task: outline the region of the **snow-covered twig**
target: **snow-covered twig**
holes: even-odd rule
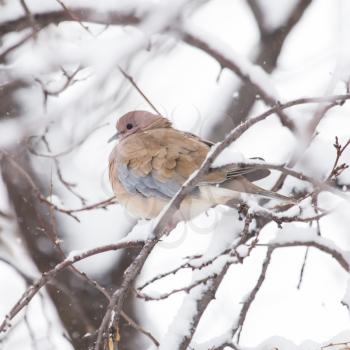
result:
[[[95,209],[104,209],[108,206],[117,203],[114,196],[98,202],[75,209],[68,209],[60,207],[55,203],[44,196],[36,185],[28,172],[13,158],[6,152],[0,150],[0,151],[11,163],[28,182],[32,188],[33,191],[39,200],[50,207],[56,211],[61,213],[66,214],[74,219],[79,222],[79,218],[73,214],[80,212],[87,211]]]
[[[136,25],[140,23],[142,17],[137,14],[136,8],[130,8],[123,10],[122,9],[118,10],[106,9],[105,11],[101,10],[96,10],[96,8],[82,7],[77,7],[75,8],[70,8],[70,13],[64,10],[50,10],[45,12],[33,13],[33,17],[35,20],[36,24],[43,28],[50,24],[57,24],[66,21],[72,21],[72,14],[83,22],[89,22],[101,24],[128,25]],[[0,36],[1,36],[14,31],[19,31],[27,28],[29,24],[27,15],[23,15],[0,23]]]
[[[31,300],[39,291],[39,290],[55,277],[59,272],[65,269],[73,264],[77,262],[85,259],[89,257],[109,251],[113,251],[123,249],[137,248],[143,245],[145,241],[139,240],[134,240],[128,241],[122,239],[120,243],[111,244],[94,248],[83,252],[74,252],[70,255],[63,261],[55,266],[53,269],[43,273],[41,277],[36,281],[24,292],[22,296],[7,314],[4,320],[0,325],[0,333],[4,332],[8,329],[9,323],[24,307],[28,305]]]
[[[321,242],[323,241],[314,239],[315,240],[293,240],[277,243],[261,244],[257,244],[257,246],[267,246],[275,249],[279,248],[296,247],[300,246],[311,247],[315,248],[328,254],[334,258],[345,271],[350,272],[350,265],[349,260],[342,250],[338,247],[335,247],[331,245]]]
[[[271,83],[266,72],[259,66],[253,64],[239,56],[228,47],[222,43],[218,44],[218,38],[212,38],[206,33],[204,34],[199,31],[192,28],[188,27],[182,30],[183,39],[186,43],[194,47],[198,48],[217,60],[221,67],[227,68],[234,72],[243,82],[254,88],[268,106],[274,106],[278,101],[277,94],[272,94]],[[294,123],[282,110],[276,110],[276,113],[279,117],[283,125],[294,131],[295,127]]]
[[[174,289],[171,291],[166,293],[153,295],[152,294],[139,292],[136,289],[135,292],[136,296],[146,301],[156,301],[165,299],[176,293],[183,292],[189,293],[191,290],[199,285],[208,283],[208,281],[217,277],[217,275],[213,274],[200,279],[195,281],[190,284],[183,287],[178,288]]]
[[[232,338],[237,334],[237,342],[239,342],[241,332],[248,312],[252,304],[266,277],[266,273],[272,257],[273,248],[269,247],[265,258],[262,267],[260,274],[256,283],[254,287],[249,294],[244,302],[241,310],[239,315],[237,323],[235,327],[232,331]]]

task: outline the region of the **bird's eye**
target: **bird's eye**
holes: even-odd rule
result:
[[[133,125],[130,123],[129,122],[126,126],[127,129],[129,130],[133,128]]]

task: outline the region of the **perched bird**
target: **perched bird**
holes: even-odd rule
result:
[[[156,217],[167,203],[177,192],[192,173],[200,167],[210,149],[213,144],[200,138],[196,135],[173,128],[169,120],[161,116],[145,111],[133,111],[121,116],[116,125],[117,132],[110,140],[118,139],[119,141],[110,154],[109,163],[109,178],[117,199],[134,216],[148,219]],[[255,181],[265,177],[271,173],[267,170],[258,170],[253,167],[239,168],[231,167],[211,168],[209,172],[201,178],[194,190],[183,200],[176,214],[179,220],[187,220],[212,207],[219,204],[238,203],[241,192],[256,194],[272,198],[277,198],[285,201],[289,198],[254,185],[251,181]]]

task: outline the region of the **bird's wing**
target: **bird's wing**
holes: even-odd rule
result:
[[[121,141],[118,146],[117,159],[117,175],[120,181],[126,190],[131,193],[139,193],[146,197],[154,197],[169,198],[173,197],[192,173],[200,167],[206,156],[210,148],[209,144],[198,137],[194,135],[170,128],[148,130],[134,134]],[[212,169],[199,181],[198,186],[209,184],[219,184],[236,177],[243,176],[250,180],[250,177],[255,178],[252,181],[268,176],[269,172],[261,174],[263,171],[257,170],[249,166],[245,168],[238,168]]]
[[[202,177],[199,184],[221,184],[228,181],[232,180],[236,178],[243,178],[247,180],[252,182],[257,181],[266,177],[271,174],[268,169],[257,169],[256,166],[250,166],[248,165],[243,167],[239,167],[235,164],[228,164],[223,166],[215,168],[210,168],[209,172]],[[257,159],[262,160],[261,158],[250,158],[253,159]]]
[[[185,135],[191,137],[189,138],[194,138],[207,145],[211,147],[212,146],[215,144],[214,142],[201,138],[198,136],[192,133],[188,132],[183,132]]]
[[[246,179],[252,182],[260,180],[270,175],[272,173],[267,169],[258,169],[254,166],[247,166],[243,168],[241,167],[231,167],[227,166],[223,168],[225,174],[219,172],[214,168],[211,169],[208,174],[204,176],[202,180],[199,184],[203,183],[220,183],[227,180],[230,180],[237,177],[242,176]],[[187,132],[185,132],[186,135],[202,142],[211,147],[215,144],[208,140],[201,139],[197,135]],[[250,160],[260,160],[264,161],[264,159],[259,157],[254,157]]]
[[[230,180],[237,177],[242,176],[248,180],[253,182],[264,178],[270,175],[270,170],[266,169],[257,169],[256,166],[249,166],[237,168],[236,166],[231,167],[233,168],[228,168],[227,172],[226,173],[226,180]]]
[[[171,128],[164,128],[145,131],[133,134],[125,139],[118,145],[117,160],[117,174],[120,181],[127,191],[131,193],[139,193],[146,197],[152,196],[166,198],[172,198],[186,180],[195,170],[199,168],[205,158],[210,147],[198,138],[193,136]]]

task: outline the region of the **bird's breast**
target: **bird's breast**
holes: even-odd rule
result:
[[[146,197],[137,192],[132,189],[127,189],[124,185],[120,180],[118,176],[118,168],[115,160],[111,160],[109,166],[109,176],[112,188],[115,194],[117,200],[120,204],[124,206],[131,215],[135,217],[140,218],[150,219],[156,217],[161,211],[168,201],[166,199],[153,196]]]

